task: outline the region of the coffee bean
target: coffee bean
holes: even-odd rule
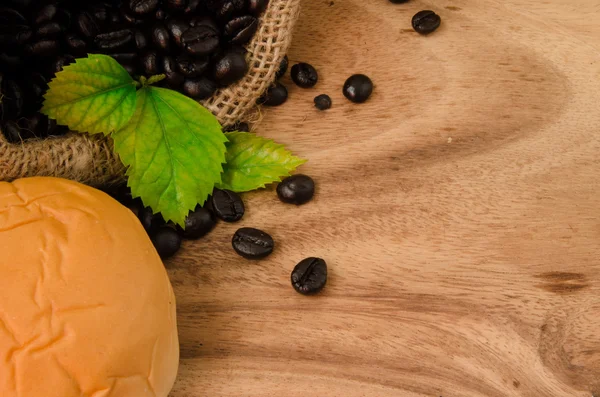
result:
[[[277,186],[277,193],[280,200],[286,203],[300,205],[305,204],[313,198],[315,190],[315,184],[313,179],[307,175],[297,174],[286,178]]]
[[[304,295],[311,295],[316,294],[322,290],[326,284],[327,280],[327,264],[323,259],[311,257],[303,260],[296,265],[291,274],[291,281],[292,285],[296,291]]]
[[[245,206],[240,196],[234,192],[229,190],[225,190],[215,189],[210,199],[211,206],[216,216],[226,222],[236,222],[243,218],[245,211]]]
[[[176,59],[178,71],[187,78],[192,78],[197,77],[205,72],[208,68],[209,64],[207,59],[194,59],[188,56],[180,56]]]
[[[55,74],[61,72],[64,68],[64,67],[69,65],[75,62],[75,58],[71,55],[67,54],[66,55],[57,57],[51,65],[51,71]]]
[[[110,56],[116,60],[119,64],[124,65],[134,65],[138,62],[138,57],[137,53],[112,53],[108,55]]]
[[[140,26],[146,23],[145,19],[141,16],[136,14],[132,14],[122,9],[120,15],[122,19],[130,25],[139,26]]]
[[[167,7],[172,10],[176,11],[180,11],[184,10],[187,4],[187,0],[166,0]]]
[[[167,11],[161,8],[158,8],[155,12],[155,19],[158,21],[162,21],[167,19],[168,15]]]
[[[96,3],[98,4],[93,4],[89,9],[90,14],[94,17],[97,22],[102,23],[106,22],[108,20],[109,16],[109,9],[107,4],[101,3]]]
[[[80,33],[85,37],[89,39],[95,37],[99,33],[100,29],[96,21],[90,13],[84,11],[78,14],[76,18],[76,25]]]
[[[70,34],[65,37],[65,42],[70,52],[76,55],[80,56],[84,56],[87,52],[87,43],[81,38],[75,34]]]
[[[53,20],[56,15],[58,10],[55,4],[49,4],[40,8],[34,13],[33,17],[35,25],[40,25]]]
[[[217,58],[214,68],[214,76],[220,85],[227,86],[239,80],[245,76],[248,70],[248,66],[246,62],[245,56],[235,49],[230,49],[229,51]]]
[[[21,142],[22,140],[20,133],[20,128],[16,122],[12,121],[6,121],[2,126],[2,132],[9,143],[16,144]]]
[[[190,28],[190,25],[186,22],[182,20],[176,19],[171,19],[166,22],[167,31],[168,30],[172,39],[177,46],[181,47],[183,46],[181,38],[183,34],[186,30]]]
[[[412,25],[414,30],[418,33],[423,34],[427,34],[431,33],[437,29],[441,25],[441,20],[440,16],[433,11],[429,10],[423,10],[414,15],[412,19]]]
[[[151,76],[159,74],[162,72],[162,65],[159,61],[159,58],[156,52],[150,52],[143,55],[140,59],[141,65],[145,75],[147,76]]]
[[[287,55],[285,55],[281,62],[278,70],[276,74],[276,78],[278,78],[278,79],[284,76],[288,68],[289,64],[289,60]]]
[[[22,88],[16,81],[4,79],[1,86],[0,91],[2,94],[2,99],[0,103],[2,107],[2,118],[14,120],[21,116],[22,116],[25,96]]]
[[[29,41],[33,36],[33,32],[28,26],[24,25],[0,25],[0,44],[2,47],[2,49],[17,48],[23,45]]]
[[[177,72],[177,66],[175,60],[170,56],[165,56],[163,59],[162,69],[164,74],[165,74],[167,83],[172,87],[179,87],[183,84],[185,79],[183,75]]]
[[[144,50],[148,47],[149,44],[148,39],[145,34],[141,31],[139,30],[135,30],[134,33],[134,39],[136,47],[139,51]]]
[[[215,10],[218,19],[223,20],[227,20],[231,19],[232,15],[242,12],[245,7],[245,0],[222,0],[217,2],[218,5]]]
[[[211,18],[207,16],[195,16],[190,19],[189,24],[191,27],[204,26],[211,28],[214,31],[218,33],[220,30],[218,24]]]
[[[258,25],[258,21],[255,17],[247,15],[247,16],[236,17],[228,22],[227,23],[224,28],[224,32],[230,43],[241,45],[249,42],[256,32]]]
[[[184,13],[189,14],[190,14],[194,13],[197,9],[201,1],[202,0],[189,0],[187,5],[184,10]]]
[[[161,227],[153,233],[151,239],[159,255],[162,259],[166,259],[171,257],[177,253],[181,246],[182,241],[181,237],[177,232],[177,231],[167,226]]]
[[[361,74],[355,74],[347,79],[343,87],[343,93],[346,98],[355,103],[360,103],[365,102],[369,98],[372,93],[373,89],[373,83],[370,78],[365,75]]]
[[[295,84],[303,88],[309,88],[313,87],[317,84],[318,80],[318,74],[315,68],[311,65],[307,63],[298,63],[292,67],[291,72],[291,77]]]
[[[185,228],[178,227],[178,230],[183,237],[187,239],[198,239],[204,236],[212,230],[216,224],[216,220],[214,214],[209,210],[198,205],[195,210],[189,213],[185,220]]]
[[[186,79],[183,85],[183,92],[188,96],[195,99],[199,100],[206,99],[212,96],[217,89],[216,83],[209,79],[205,77],[201,77],[194,79]]]
[[[170,38],[169,33],[165,25],[159,24],[154,27],[152,31],[152,37],[155,49],[164,52],[169,52],[170,44]]]
[[[232,239],[232,245],[235,251],[241,256],[248,259],[258,259],[263,258],[271,254],[274,248],[274,242],[271,236],[264,232],[258,229],[245,227],[237,230]]]
[[[18,55],[12,55],[4,53],[0,53],[0,70],[4,72],[14,72],[18,71],[22,68],[23,64],[23,59]]]
[[[191,55],[197,56],[200,55],[208,55],[213,53],[218,49],[220,41],[219,40],[219,34],[211,28],[203,25],[192,27],[185,31],[181,37],[181,41],[186,51]]]
[[[145,230],[149,233],[153,232],[166,223],[164,219],[160,213],[155,214],[150,207],[145,207],[140,211],[139,218],[140,221]]]
[[[55,55],[59,52],[60,48],[59,43],[55,40],[40,40],[26,46],[25,51],[28,55],[32,56],[43,57],[47,57]]]
[[[59,23],[55,22],[48,22],[39,26],[35,34],[39,37],[45,37],[43,38],[53,37],[57,35],[63,31],[63,28]]]
[[[114,11],[109,11],[108,16],[108,21],[111,25],[112,26],[117,26],[123,22],[123,19],[120,12],[113,10]]]
[[[232,132],[236,131],[243,132],[250,132],[250,126],[245,122],[239,122],[232,125],[226,126],[222,128],[223,132]]]
[[[140,15],[147,14],[155,11],[158,6],[159,2],[158,0],[129,0],[128,5],[129,9],[134,13]]]
[[[258,16],[264,12],[268,6],[269,0],[248,0],[248,11],[255,16]]]
[[[124,29],[122,30],[114,31],[100,34],[95,37],[94,41],[97,47],[102,50],[108,51],[112,51],[124,48],[133,43],[134,39],[134,35],[132,30],[128,29]]]
[[[316,108],[320,110],[325,110],[330,109],[332,105],[332,101],[330,97],[326,94],[322,94],[314,98],[314,103]]]
[[[282,84],[276,81],[272,86],[268,88],[266,92],[259,99],[257,103],[266,106],[272,106],[270,107],[278,106],[286,102],[288,98],[288,93],[287,88]]]

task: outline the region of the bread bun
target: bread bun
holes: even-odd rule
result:
[[[175,297],[165,269],[143,228],[132,212],[104,193],[74,182],[52,178],[27,178],[10,183],[0,182],[0,397],[166,397],[173,386],[178,366],[179,350],[176,322]]]

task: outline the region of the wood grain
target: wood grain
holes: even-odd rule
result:
[[[302,169],[319,183],[316,199],[303,208],[280,204],[273,189],[246,195],[247,215],[240,225],[220,225],[208,238],[190,244],[168,265],[178,299],[182,355],[180,375],[171,397],[357,396],[390,397],[600,396],[600,160],[600,7],[596,0],[493,0],[413,1],[397,6],[385,0],[306,0],[290,55],[292,62],[305,61],[317,66],[321,79],[316,89],[303,90],[289,83],[290,99],[283,107],[267,110],[258,134],[275,138],[311,161]],[[290,286],[289,275],[296,262],[308,256],[323,256],[330,266],[330,280],[322,295],[311,298],[300,296]],[[260,262],[244,261],[231,250],[230,237],[241,224],[271,232],[278,246],[272,257]],[[363,105],[350,104],[340,92],[347,76],[361,72],[372,77],[377,87],[371,100]],[[439,30],[426,38],[410,30],[411,15],[422,9],[434,9],[444,19]],[[320,93],[331,94],[335,106],[328,112],[317,112],[311,100]]]

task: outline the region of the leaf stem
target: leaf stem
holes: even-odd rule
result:
[[[151,76],[147,81],[146,85],[151,85],[159,82],[165,79],[167,75],[163,74],[159,74],[157,75]]]

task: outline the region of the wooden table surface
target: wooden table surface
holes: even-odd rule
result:
[[[280,204],[273,189],[246,195],[247,213],[239,225],[221,224],[208,238],[188,244],[168,266],[178,300],[181,353],[180,374],[171,397],[331,397],[413,397],[600,396],[600,3],[596,0],[496,0],[413,1],[395,6],[386,0],[306,0],[290,54],[291,62],[308,61],[321,73],[316,89],[303,90],[288,82],[290,99],[283,107],[267,109],[258,133],[276,139],[311,161],[301,169],[319,183],[316,200],[303,207]],[[331,275],[321,296],[304,298],[290,286],[290,271],[298,261],[311,255],[326,258]],[[255,263],[238,257],[230,246],[231,235],[240,226],[255,226],[271,233],[277,245],[273,256]],[[340,89],[347,76],[361,72],[371,76],[377,86],[370,102],[355,106],[344,99]],[[410,18],[421,9],[433,9],[444,19],[439,30],[426,38],[411,31]],[[320,93],[331,94],[333,109],[318,113],[311,100]]]

